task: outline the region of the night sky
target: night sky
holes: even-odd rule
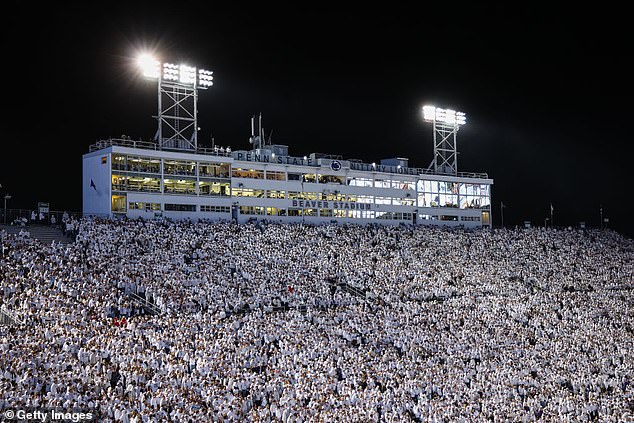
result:
[[[427,167],[433,158],[432,127],[422,120],[421,108],[425,103],[466,112],[468,124],[458,132],[459,171],[485,171],[494,179],[493,196],[494,223],[499,226],[500,201],[505,202],[505,226],[520,224],[525,219],[542,226],[553,202],[556,225],[576,225],[581,220],[598,227],[600,204],[612,228],[634,236],[630,205],[631,146],[629,105],[632,51],[625,10],[599,8],[556,10],[550,7],[510,9],[474,7],[463,9],[417,8],[376,6],[345,10],[332,6],[257,8],[243,6],[232,10],[208,3],[209,9],[187,8],[179,1],[170,7],[146,6],[34,7],[5,14],[5,64],[12,68],[5,97],[5,135],[0,153],[0,194],[11,193],[10,208],[34,208],[38,201],[49,201],[53,210],[81,210],[81,157],[96,140],[124,134],[136,139],[152,139],[156,130],[156,83],[141,79],[133,63],[138,52],[152,50],[165,62],[184,62],[214,71],[214,86],[199,96],[199,145],[210,146],[212,133],[216,144],[247,150],[251,115],[262,111],[267,135],[276,143],[289,145],[291,155],[302,156],[314,152],[331,153],[371,162],[394,156],[410,158],[410,166]]]

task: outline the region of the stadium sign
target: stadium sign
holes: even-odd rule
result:
[[[366,203],[347,202],[335,201],[325,201],[297,200],[292,200],[291,207],[301,208],[330,209],[338,209],[361,210],[369,210],[371,205],[372,204]]]

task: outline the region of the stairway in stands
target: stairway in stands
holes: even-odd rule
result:
[[[0,225],[0,229],[4,230],[10,234],[19,234],[20,230],[24,229],[30,233],[31,238],[37,239],[45,244],[51,244],[53,240],[57,243],[68,244],[72,242],[71,238],[65,236],[59,226],[35,225],[29,225],[24,227],[11,225]]]

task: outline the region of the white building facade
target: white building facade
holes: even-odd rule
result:
[[[426,169],[408,167],[407,159],[394,158],[371,164],[319,154],[302,157],[288,156],[288,146],[268,145],[264,148],[248,151],[230,151],[200,148],[190,151],[172,151],[158,148],[154,143],[115,139],[95,143],[83,157],[83,215],[138,218],[162,217],[176,219],[236,220],[239,224],[251,219],[316,224],[331,223],[428,224],[471,227],[487,227],[491,225],[491,189],[493,182],[485,173],[459,173],[455,175],[438,175]]]

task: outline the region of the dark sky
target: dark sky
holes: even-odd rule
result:
[[[273,142],[290,145],[291,154],[299,156],[313,152],[333,153],[370,162],[393,156],[409,157],[412,166],[426,167],[433,157],[432,128],[421,120],[421,105],[429,103],[466,112],[468,124],[460,130],[458,141],[460,171],[486,171],[494,180],[494,218],[499,225],[499,201],[506,203],[505,224],[516,225],[527,219],[542,225],[553,202],[556,224],[573,225],[582,220],[598,226],[600,204],[612,227],[633,236],[634,228],[628,208],[631,150],[629,101],[632,53],[626,11],[596,7],[555,10],[551,7],[502,9],[482,6],[456,10],[378,6],[349,9],[322,7],[253,8],[244,4],[232,9],[213,5],[205,10],[176,3],[170,7],[111,6],[89,7],[39,6],[6,14],[3,36],[9,75],[5,101],[5,128],[9,128],[0,151],[0,193],[11,192],[10,207],[33,208],[38,201],[50,201],[52,209],[81,210],[81,156],[95,140],[123,134],[149,140],[155,133],[156,85],[137,76],[133,58],[143,49],[153,49],[164,61],[189,63],[214,71],[214,86],[199,96],[200,145],[209,145],[212,131],[217,144],[247,149],[251,114],[262,112],[267,133],[273,129]]]

